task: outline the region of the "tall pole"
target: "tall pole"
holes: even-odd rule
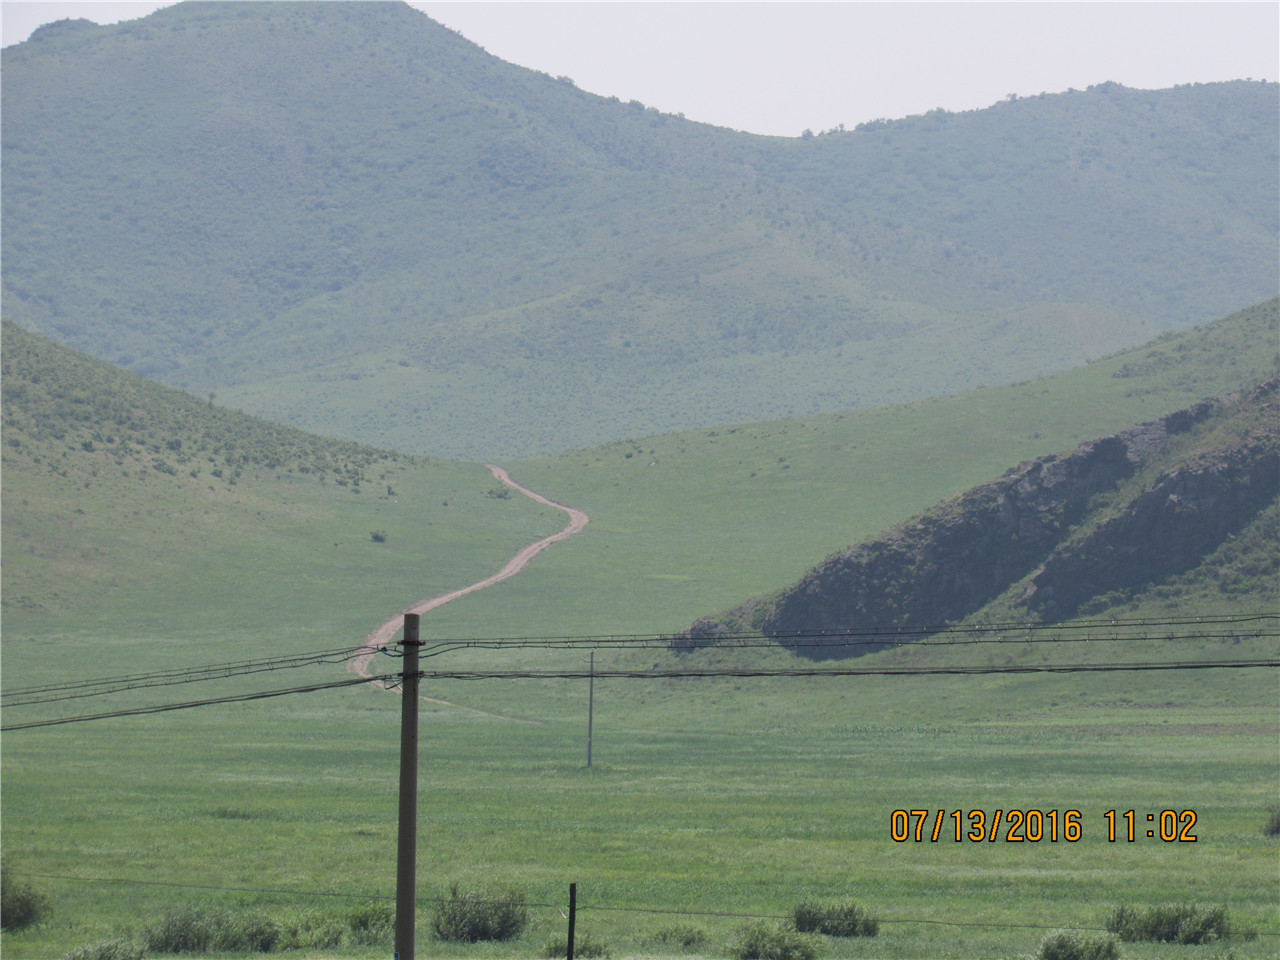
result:
[[[407,612],[404,616],[403,641],[402,707],[397,868],[396,887],[395,960],[415,960],[416,854],[418,762],[418,747],[419,631],[419,615]]]
[[[593,713],[594,711],[594,651],[591,651],[590,658],[589,693],[589,714],[588,729],[587,752],[587,767],[590,768],[592,764]]]

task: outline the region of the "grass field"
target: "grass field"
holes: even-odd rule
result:
[[[1140,685],[1087,679],[907,678],[597,682],[593,767],[585,769],[586,683],[568,681],[489,681],[469,698],[461,682],[431,692],[505,712],[525,723],[448,707],[423,710],[418,878],[423,898],[444,896],[450,883],[517,885],[537,904],[564,906],[568,882],[578,883],[581,927],[611,943],[620,955],[661,952],[646,941],[679,921],[707,932],[706,955],[719,956],[745,919],[714,914],[784,916],[804,895],[855,896],[882,919],[876,939],[830,942],[835,957],[1014,956],[1032,951],[1048,927],[1099,926],[1112,904],[1187,901],[1226,904],[1238,925],[1276,935],[1276,842],[1260,832],[1276,784],[1274,682],[1241,674],[1192,683],[1176,674],[1146,675]],[[307,910],[337,915],[394,890],[397,697],[359,688],[252,704],[10,733],[5,738],[5,868],[21,875],[98,878],[98,882],[32,878],[55,897],[58,922],[34,934],[5,935],[6,954],[46,958],[121,933],[188,901],[240,904],[284,916]],[[996,810],[1080,810],[1079,842],[893,842],[892,810]],[[423,955],[527,956],[564,925],[556,906],[535,906],[533,927],[522,942],[496,949],[439,944],[420,923]],[[1195,844],[1142,838],[1143,812],[1195,810]],[[1107,842],[1105,812],[1138,811],[1138,840]],[[1229,944],[1235,956],[1274,956],[1275,936]],[[1217,950],[1185,948],[1163,953],[1130,948],[1128,956],[1216,957]]]
[[[602,679],[595,684],[594,766],[585,768],[588,684],[580,680],[431,681],[423,692],[453,705],[424,704],[421,736],[419,952],[424,956],[529,957],[563,929],[568,883],[578,883],[580,927],[611,944],[616,957],[680,954],[664,931],[692,925],[706,936],[689,954],[722,958],[748,917],[784,917],[804,896],[856,896],[882,920],[877,938],[827,941],[829,957],[1015,957],[1033,954],[1050,928],[1099,926],[1114,903],[1220,902],[1253,938],[1192,948],[1126,943],[1125,957],[1271,957],[1280,949],[1278,841],[1262,833],[1280,778],[1275,671],[1258,669],[1116,674],[814,678]],[[1155,345],[1147,374],[1114,376],[1133,355],[1050,380],[880,411],[643,439],[511,467],[515,480],[592,515],[585,532],[546,551],[520,576],[446,606],[423,620],[424,638],[660,634],[786,581],[819,557],[1010,466],[1251,380],[1272,358],[1234,347],[1239,364],[1168,365]],[[361,687],[6,733],[3,742],[3,869],[46,890],[56,909],[50,924],[2,937],[6,956],[46,959],[140,929],[172,908],[197,901],[289,918],[339,918],[393,893],[399,700],[394,694]],[[77,602],[5,609],[4,689],[351,646],[398,608],[492,574],[516,549],[559,528],[564,515],[522,499],[489,497],[494,481],[480,465],[407,463],[359,497],[332,484],[247,473],[214,508],[156,487],[84,485],[75,469],[36,481],[13,469],[5,474],[6,591],[15,567],[30,583],[47,584],[75,541],[57,522],[70,517],[111,566],[110,576],[71,571],[88,594]],[[893,810],[1010,810],[1080,810],[1079,842],[893,841]],[[530,930],[514,944],[462,947],[430,939],[430,902],[455,883],[518,885],[533,904]],[[5,711],[5,723],[342,679],[339,664]],[[777,666],[793,662],[783,650],[671,652],[661,646],[617,651],[599,643],[596,667]],[[426,670],[514,666],[582,670],[588,653],[514,645],[499,651],[466,650],[424,661]],[[858,663],[1020,663],[1116,654],[1017,648],[888,650]],[[1272,640],[1148,642],[1125,648],[1126,657],[1275,655]],[[144,537],[95,540],[94,522],[123,509],[137,512]],[[1196,811],[1195,843],[1158,839],[1163,810]],[[1107,841],[1105,812],[1137,816],[1136,841]],[[388,945],[335,947],[321,955],[387,955]],[[1199,349],[1177,339],[1167,346],[1175,358]]]

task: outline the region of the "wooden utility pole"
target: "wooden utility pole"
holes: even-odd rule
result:
[[[590,658],[589,697],[589,714],[588,729],[587,752],[587,766],[589,769],[592,765],[593,714],[594,710],[594,651],[591,651]]]
[[[403,639],[402,708],[397,865],[395,933],[395,960],[415,960],[416,850],[418,764],[418,702],[419,676],[419,614],[405,613],[404,618]]]

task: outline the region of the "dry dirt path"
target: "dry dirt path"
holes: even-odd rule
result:
[[[496,479],[510,488],[544,505],[556,508],[568,514],[569,522],[562,530],[522,549],[497,573],[483,580],[452,592],[421,601],[403,612],[423,614],[444,604],[505,580],[520,572],[538,554],[554,543],[562,541],[581,531],[590,520],[585,512],[553,502],[513,481],[504,468],[489,464],[488,468]],[[384,623],[369,635],[357,655],[349,663],[349,669],[363,677],[370,677],[370,663],[377,654],[391,643],[404,623],[402,613]],[[448,705],[446,701],[422,697],[429,702]]]

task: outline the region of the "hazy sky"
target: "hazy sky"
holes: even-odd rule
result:
[[[895,118],[939,107],[958,110],[986,107],[1012,93],[1022,95],[1077,89],[1108,80],[1143,89],[1242,78],[1280,80],[1280,2],[995,3],[749,2],[439,2],[414,0],[413,5],[501,58],[557,76],[568,75],[584,90],[641,102],[688,118],[752,132],[793,136],[882,117]],[[143,16],[166,4],[150,2],[80,2],[5,0],[0,5],[4,46],[25,40],[37,25],[66,17],[83,17],[102,23]]]

